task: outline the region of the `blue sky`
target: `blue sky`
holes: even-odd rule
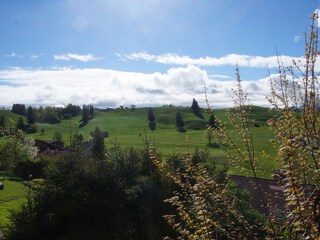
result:
[[[253,103],[260,105],[266,105],[267,90],[266,77],[268,73],[267,65],[273,73],[276,66],[276,50],[282,55],[285,63],[290,63],[292,58],[303,57],[304,43],[304,34],[310,23],[310,15],[320,7],[320,1],[276,0],[261,1],[257,0],[188,0],[108,0],[45,0],[41,1],[29,0],[0,0],[0,7],[0,105],[9,106],[16,102],[34,105],[61,105],[71,102],[77,104],[92,104],[103,107],[115,107],[121,104],[144,106],[169,104],[180,105],[190,105],[194,96],[201,104],[205,103],[203,89],[205,85],[209,88],[209,98],[217,108],[230,105],[229,95],[233,85],[235,64],[239,65],[242,78]]]

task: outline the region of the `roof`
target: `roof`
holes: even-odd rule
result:
[[[278,180],[258,178],[256,179],[252,177],[243,176],[235,175],[231,175],[230,178],[238,184],[240,188],[245,189],[250,192],[252,196],[252,200],[251,202],[253,207],[263,213],[267,215],[271,212],[277,215],[285,215],[285,200],[283,192],[284,188],[278,184]],[[262,193],[265,199],[267,205],[269,205],[269,209],[265,207],[262,199],[261,194],[258,188],[258,183]]]

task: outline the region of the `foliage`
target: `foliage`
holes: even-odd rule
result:
[[[90,112],[88,106],[84,105],[83,104],[82,115],[82,121],[85,122],[85,123],[89,121],[90,116]]]
[[[35,109],[33,107],[29,106],[27,109],[26,115],[27,119],[29,125],[35,124],[36,120],[37,122],[37,117]]]
[[[31,138],[25,137],[20,130],[14,129],[16,130],[11,130],[9,125],[8,127],[6,127],[10,129],[6,131],[7,136],[5,141],[0,146],[0,170],[12,171],[15,167],[20,162],[31,160],[35,157],[38,151],[36,147],[34,147],[34,140]]]
[[[11,112],[14,113],[18,114],[19,115],[26,116],[26,109],[25,104],[13,104]]]
[[[70,115],[74,117],[78,115],[79,115],[79,114],[81,110],[81,108],[79,106],[71,104],[70,102],[65,108],[63,108],[60,110],[62,115],[72,114]]]
[[[3,128],[5,125],[6,121],[4,116],[2,114],[0,117],[0,128]]]
[[[89,105],[89,114],[90,118],[93,118],[94,116],[94,107],[91,105]]]
[[[53,140],[54,140],[58,142],[63,142],[63,137],[61,133],[62,132],[57,131],[54,133]]]
[[[201,114],[201,109],[198,104],[198,103],[195,99],[194,97],[193,100],[191,107],[193,114],[202,119],[204,119],[204,117],[202,113]]]
[[[175,125],[178,130],[183,130],[184,128],[184,124],[185,124],[183,120],[179,111],[176,112]]]
[[[105,158],[105,151],[104,138],[102,133],[97,126],[95,130],[93,133],[93,143],[92,154],[95,159],[100,160],[104,160]]]
[[[19,117],[17,124],[17,129],[24,131],[26,126],[25,125],[24,121],[22,117]]]
[[[151,146],[151,158],[162,173],[178,185],[179,189],[166,201],[176,208],[177,213],[173,215],[164,215],[167,221],[179,235],[183,239],[320,239],[320,230],[319,226],[320,214],[319,206],[320,192],[319,188],[320,178],[320,137],[320,87],[315,66],[319,52],[318,47],[318,16],[315,12],[312,17],[310,36],[306,37],[304,61],[293,62],[293,67],[286,68],[282,65],[281,58],[278,59],[279,66],[277,78],[270,76],[272,95],[270,101],[278,115],[267,122],[275,132],[275,139],[271,139],[278,153],[276,157],[281,167],[277,175],[280,184],[284,189],[283,193],[286,200],[286,218],[281,218],[273,212],[267,195],[262,191],[258,176],[260,170],[258,164],[260,160],[254,139],[254,126],[260,126],[250,118],[251,107],[246,93],[242,87],[239,70],[236,68],[237,86],[233,91],[235,108],[228,112],[229,120],[234,127],[237,137],[218,121],[219,128],[214,130],[223,144],[228,144],[234,148],[226,152],[230,162],[253,175],[255,184],[258,190],[266,212],[266,220],[254,213],[248,215],[240,209],[250,207],[247,201],[239,202],[230,185],[221,183],[212,178],[201,164],[193,165],[189,151],[185,155],[180,162],[175,161],[175,157],[169,159],[169,166],[173,164],[176,171],[170,171],[166,165],[154,154]]]
[[[169,170],[165,164],[153,153],[153,149],[150,147],[151,157],[155,164],[165,176],[175,183],[178,187],[178,191],[173,192],[174,196],[165,201],[176,208],[176,214],[164,216],[167,221],[180,236],[183,239],[244,239],[245,237],[254,238],[264,237],[266,233],[263,229],[264,224],[263,217],[251,208],[249,204],[248,198],[237,198],[235,192],[234,185],[225,183],[225,178],[221,181],[216,180],[210,175],[206,169],[199,164],[193,164],[191,153],[187,152],[180,160],[180,166],[175,171]]]
[[[26,133],[30,134],[35,133],[38,131],[37,125],[35,124],[31,124],[33,125],[28,125],[26,129]]]
[[[83,105],[82,114],[82,121],[85,123],[87,123],[90,119],[94,117],[94,109],[92,105]]]
[[[218,127],[217,121],[216,121],[214,113],[212,112],[210,115],[208,122],[208,126],[214,129],[217,129]]]
[[[40,239],[132,239],[159,239],[164,235],[171,234],[161,216],[170,209],[162,202],[169,194],[170,188],[155,169],[146,169],[144,162],[149,160],[148,150],[140,150],[132,148],[125,150],[116,145],[109,147],[105,160],[90,159],[79,153],[74,153],[51,162],[46,171],[46,177],[43,181],[35,183],[31,182],[29,186],[32,190],[20,209],[13,212],[11,216],[11,224],[8,229],[7,239],[31,239],[35,240]]]
[[[135,104],[131,104],[130,107],[131,111],[135,111],[136,107],[136,105]]]
[[[46,107],[40,111],[38,111],[38,121],[43,123],[47,123],[54,124],[60,122],[59,114],[56,108],[47,106],[48,107]]]
[[[277,158],[281,165],[281,183],[285,190],[285,194],[287,206],[287,217],[285,225],[294,236],[298,234],[304,239],[316,239],[320,238],[319,223],[319,200],[320,192],[318,186],[320,182],[320,140],[319,136],[320,130],[320,113],[319,104],[320,90],[318,77],[316,71],[316,65],[318,54],[318,15],[313,13],[310,34],[306,39],[304,60],[300,62],[293,62],[293,66],[287,69],[281,65],[281,59],[279,58],[278,78],[274,79],[271,78],[272,92],[272,97],[270,101],[279,115],[268,122],[276,134],[275,145],[278,149],[278,154]]]
[[[269,237],[275,239],[279,238],[294,239],[318,239],[320,235],[318,224],[320,218],[319,209],[319,200],[320,192],[318,186],[320,178],[319,171],[320,142],[319,137],[320,130],[319,105],[319,84],[316,74],[315,65],[318,54],[318,41],[317,14],[313,14],[310,35],[306,40],[304,61],[293,62],[293,67],[286,68],[282,66],[280,56],[279,60],[278,77],[270,77],[272,95],[270,101],[278,115],[268,121],[275,134],[275,139],[271,139],[278,153],[276,157],[281,165],[276,175],[279,180],[279,184],[285,189],[283,193],[286,200],[286,214],[285,221],[273,212],[266,195],[261,189],[257,175],[260,170],[258,166],[259,158],[255,148],[252,128],[256,123],[249,118],[251,107],[248,103],[247,95],[242,88],[239,72],[236,68],[237,87],[234,91],[234,98],[235,109],[227,113],[239,136],[240,142],[233,138],[223,127],[216,131],[227,140],[225,141],[234,148],[233,152],[227,152],[230,161],[240,167],[247,166],[253,176],[269,220],[268,231]]]
[[[197,101],[196,101],[194,97],[193,100],[191,107],[193,113],[196,114],[200,113],[200,108]]]
[[[204,138],[208,140],[208,144],[210,147],[212,139],[214,139],[216,135],[216,134],[213,128],[212,127],[208,127],[205,131],[204,134]]]
[[[154,122],[155,120],[155,118],[152,108],[148,108],[148,118],[149,122]]]

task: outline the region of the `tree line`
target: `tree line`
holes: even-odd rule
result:
[[[71,118],[77,116],[82,112],[82,120],[87,121],[94,117],[94,109],[92,105],[83,105],[83,109],[76,105],[69,103],[65,108],[57,107],[49,107],[51,106],[43,107],[41,106],[38,108],[30,106],[26,107],[25,104],[13,104],[11,112],[22,116],[18,120],[17,124],[17,128],[24,131],[30,133],[38,131],[35,125],[36,122],[43,123],[47,123],[54,124],[58,123],[62,120],[70,119]],[[1,115],[0,124],[1,126],[7,120]]]

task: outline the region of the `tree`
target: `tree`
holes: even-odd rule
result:
[[[0,128],[3,128],[5,125],[6,121],[4,116],[2,114],[0,117]]]
[[[90,118],[93,118],[94,116],[94,108],[91,104],[89,107],[89,114]]]
[[[33,160],[37,154],[38,150],[34,145],[35,141],[31,138],[25,137],[23,133],[19,130],[18,129],[7,131],[6,137],[7,136],[6,140],[0,145],[0,169],[11,172],[19,162],[30,160]],[[8,125],[12,125],[13,124],[9,121]],[[10,126],[6,127],[11,128]]]
[[[54,124],[60,122],[60,120],[59,115],[57,109],[49,106],[45,107],[47,108],[42,109],[41,114],[39,113],[40,116],[38,117],[39,121],[40,122]]]
[[[70,102],[66,107],[61,110],[62,115],[64,115],[71,114],[73,117],[79,115],[79,114],[81,110],[81,108],[79,106],[71,104]]]
[[[122,149],[118,146],[111,146],[109,150],[105,161],[97,161],[91,158],[71,152],[56,158],[46,169],[46,175],[39,185],[37,181],[26,183],[30,190],[26,200],[22,202],[22,206],[15,209],[10,218],[6,240],[40,240],[75,239],[79,240],[94,239],[130,239],[134,240],[145,239],[161,239],[167,235],[173,235],[169,228],[161,216],[172,209],[162,201],[172,192],[169,183],[162,178],[150,160],[148,149]],[[151,168],[145,171],[146,164],[143,164],[145,160],[151,162]]]
[[[13,104],[11,112],[14,113],[24,116],[26,116],[26,108],[24,104]]]
[[[98,160],[102,160],[105,159],[105,151],[104,138],[102,133],[98,127],[96,127],[94,132],[93,133],[93,144],[92,153],[94,158]]]
[[[25,129],[25,125],[24,121],[22,117],[19,117],[17,124],[17,129],[24,131]]]
[[[209,118],[208,122],[208,126],[214,129],[217,129],[218,127],[217,120],[216,122],[215,115],[212,113]]]
[[[135,111],[136,107],[136,105],[134,104],[132,104],[130,105],[131,111]]]
[[[57,131],[54,133],[53,140],[54,140],[58,142],[63,142],[63,137],[61,133],[62,132]]]
[[[153,111],[151,107],[149,107],[148,110],[148,118],[149,122],[155,122],[155,117]]]
[[[193,101],[191,106],[192,112],[196,115],[200,113],[200,108],[197,101],[196,102],[195,98],[193,98]]]
[[[208,140],[208,145],[211,145],[211,140],[214,139],[215,135],[214,129],[213,128],[209,126],[206,130],[204,134],[204,138]]]
[[[34,109],[34,107],[33,109],[30,105],[27,109],[27,113],[26,115],[29,126],[30,125],[34,124],[36,121],[36,113]]]
[[[176,115],[175,125],[177,129],[182,130],[184,129],[184,122],[179,111],[178,112],[177,110]]]
[[[90,115],[90,111],[88,106],[87,105],[83,105],[82,114],[82,121],[86,123],[89,121]]]
[[[172,214],[166,214],[164,217],[168,223],[179,235],[181,239],[266,239],[267,232],[261,215],[250,206],[249,198],[239,192],[235,186],[227,182],[225,173],[221,180],[220,174],[216,174],[217,179],[210,175],[208,170],[202,164],[194,164],[192,160],[192,154],[188,152],[179,157],[178,165],[178,169],[171,169],[153,153],[153,148],[150,147],[151,158],[155,164],[164,175],[178,186],[178,190],[173,192],[173,196],[165,201],[175,208],[178,213]]]

